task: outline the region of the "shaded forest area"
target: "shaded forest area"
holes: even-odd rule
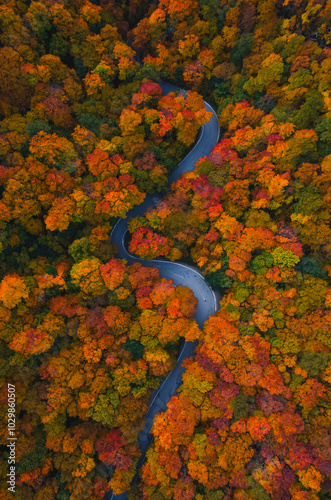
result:
[[[175,365],[181,338],[200,341],[195,356],[184,361],[183,384],[153,425],[154,439],[137,483],[127,495],[133,500],[280,500],[327,500],[331,493],[330,387],[331,383],[331,238],[330,217],[331,177],[330,4],[323,0],[232,0],[163,0],[156,2],[1,0],[0,5],[0,239],[1,499],[12,499],[7,482],[7,382],[16,386],[16,499],[100,500],[111,487],[116,494],[128,490],[140,455],[137,440],[152,392]],[[196,301],[191,291],[160,278],[156,269],[118,260],[109,236],[113,225],[150,192],[168,190],[168,176],[193,145],[200,126],[208,120],[203,97],[217,109],[222,138],[210,155],[198,161],[195,170],[181,176],[155,210],[130,221],[130,251],[147,259],[161,256],[199,266],[211,286],[222,291],[220,310],[199,330],[194,319]],[[160,77],[188,90],[187,97],[179,92],[161,96]]]

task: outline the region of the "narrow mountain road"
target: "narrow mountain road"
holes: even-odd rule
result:
[[[147,266],[157,267],[161,276],[173,281],[175,285],[187,286],[192,290],[198,302],[195,318],[201,329],[205,321],[218,309],[220,296],[211,289],[204,279],[201,273],[197,268],[177,262],[171,262],[164,259],[155,259],[149,261],[135,257],[128,252],[125,246],[125,236],[127,232],[128,219],[145,213],[149,207],[155,206],[163,196],[158,193],[153,195],[147,195],[143,203],[129,211],[125,219],[120,219],[114,227],[111,234],[112,243],[116,243],[118,250],[117,258],[126,259],[128,265],[138,261]],[[138,469],[145,460],[146,452],[152,440],[150,432],[154,417],[159,412],[165,410],[168,402],[172,396],[176,394],[177,389],[181,382],[181,376],[185,369],[180,365],[184,359],[193,355],[198,342],[185,342],[184,346],[177,361],[175,369],[166,377],[150,404],[149,409],[145,417],[145,426],[138,436],[138,443],[141,450],[141,456],[138,463]],[[210,121],[201,127],[196,144],[189,153],[169,177],[169,185],[180,177],[183,173],[193,170],[197,160],[209,154],[218,141],[219,137],[219,127],[216,113],[210,105],[205,102],[205,108],[213,113]],[[164,82],[159,82],[163,95],[179,89],[171,84]],[[103,500],[123,500],[127,498],[126,493],[117,496],[108,491]]]

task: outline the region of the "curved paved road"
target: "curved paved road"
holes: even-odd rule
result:
[[[118,246],[118,257],[127,260],[128,264],[138,261],[147,266],[157,267],[161,277],[172,279],[175,285],[188,286],[193,292],[198,301],[195,319],[201,329],[205,321],[218,309],[220,296],[213,291],[206,283],[200,271],[194,267],[176,262],[171,262],[164,259],[155,259],[148,261],[133,256],[126,249],[124,241],[129,218],[144,214],[148,208],[156,205],[161,199],[163,194],[147,195],[143,203],[129,211],[125,219],[120,219],[114,227],[111,233],[112,242]],[[193,355],[198,342],[185,342],[175,368],[162,383],[151,403],[145,418],[145,426],[138,436],[138,443],[142,453],[137,468],[141,466],[145,459],[146,452],[152,440],[150,432],[154,417],[159,412],[165,410],[168,402],[175,393],[181,382],[181,376],[185,369],[180,365],[184,359]],[[219,128],[216,113],[210,105],[205,102],[206,109],[214,113],[209,122],[201,127],[196,144],[190,152],[169,177],[169,184],[175,181],[184,173],[193,169],[197,160],[204,156],[209,155],[219,138]],[[159,82],[164,95],[168,93],[180,89],[168,83]],[[123,500],[127,498],[126,493],[115,495],[110,492],[105,495],[104,500]]]

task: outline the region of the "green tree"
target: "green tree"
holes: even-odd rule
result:
[[[253,33],[243,33],[240,38],[236,43],[230,54],[230,58],[231,62],[232,62],[238,66],[242,66],[242,63],[244,59],[249,53],[251,49],[253,44],[253,40],[254,36]]]
[[[315,130],[318,136],[318,150],[322,156],[326,156],[331,154],[331,117],[324,117],[319,119],[315,123]]]

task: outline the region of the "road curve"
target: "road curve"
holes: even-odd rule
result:
[[[152,195],[147,195],[143,203],[129,210],[125,219],[119,219],[111,233],[111,239],[118,247],[118,258],[125,259],[129,265],[135,262],[140,262],[147,266],[157,267],[161,276],[173,281],[175,285],[188,286],[193,292],[198,301],[195,319],[201,329],[205,321],[218,309],[220,296],[211,289],[204,279],[201,273],[197,268],[178,262],[171,262],[165,259],[154,259],[150,261],[136,257],[128,252],[125,245],[125,236],[128,230],[128,219],[144,214],[149,208],[155,206],[165,193],[157,193]],[[142,453],[137,468],[141,466],[145,459],[146,452],[152,440],[150,432],[154,417],[159,412],[165,410],[169,400],[176,392],[178,387],[181,383],[181,376],[185,369],[180,365],[184,359],[193,355],[198,342],[185,342],[184,346],[177,361],[175,369],[166,377],[150,404],[149,409],[145,417],[145,426],[138,436],[138,443]],[[190,152],[172,173],[169,177],[169,185],[176,180],[184,173],[194,169],[196,161],[202,157],[209,155],[219,138],[219,127],[216,113],[210,105],[205,102],[205,108],[213,113],[211,120],[200,128],[197,141]],[[180,89],[171,84],[160,81],[163,95]],[[123,500],[127,498],[126,493],[117,496],[108,491],[103,500]]]

